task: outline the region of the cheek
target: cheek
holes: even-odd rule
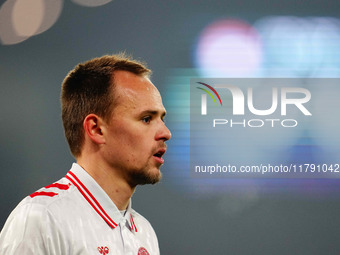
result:
[[[142,148],[144,135],[143,132],[138,132],[138,129],[135,127],[125,125],[122,125],[115,127],[115,129],[111,131],[111,139],[112,144],[115,144],[115,147],[119,150],[128,150],[130,154],[135,154],[139,152],[143,152],[144,149]]]

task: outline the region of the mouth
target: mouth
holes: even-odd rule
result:
[[[153,154],[154,159],[161,164],[165,163],[164,162],[164,159],[161,157],[165,154],[166,150],[167,149],[161,148],[163,149],[159,149],[155,154]]]

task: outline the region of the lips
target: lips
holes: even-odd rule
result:
[[[165,163],[164,162],[164,159],[161,157],[165,154],[166,150],[165,148],[162,148],[158,150],[157,151],[155,154],[153,154],[154,159],[161,164]]]

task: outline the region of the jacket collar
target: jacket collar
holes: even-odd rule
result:
[[[91,206],[102,218],[110,227],[114,229],[119,224],[127,221],[127,222],[131,230],[137,232],[137,228],[133,219],[132,213],[131,202],[131,198],[128,206],[127,211],[124,216],[121,213],[116,206],[105,192],[100,186],[79,164],[73,163],[71,170],[66,174],[66,178],[76,187],[81,194]]]

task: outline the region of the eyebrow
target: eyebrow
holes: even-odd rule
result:
[[[166,111],[149,110],[146,110],[142,112],[141,111],[140,115],[144,115],[147,114],[151,115],[155,116],[153,115],[157,115],[161,114],[161,118],[164,118],[166,115]]]

